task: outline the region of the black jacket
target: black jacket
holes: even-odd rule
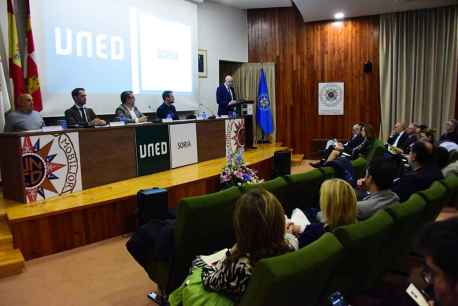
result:
[[[406,149],[406,145],[408,141],[409,135],[405,132],[403,132],[398,142],[396,147],[397,147],[404,150],[405,147]],[[396,141],[397,137],[398,139],[399,134],[391,135],[387,142],[389,145],[393,146]]]
[[[173,120],[177,120],[179,119],[174,105],[170,105],[170,106],[165,103],[163,103],[157,110],[156,114],[157,118],[164,119],[166,119],[169,114]]]
[[[82,126],[89,126],[91,121],[93,121],[97,117],[94,111],[90,108],[85,108],[85,112],[87,120],[88,121],[83,121],[82,117],[81,112],[78,107],[75,105],[69,109],[68,108],[65,112],[65,118],[69,127]]]
[[[406,201],[413,193],[429,188],[432,183],[436,180],[443,179],[443,175],[439,167],[434,163],[430,163],[416,170],[406,174],[401,177],[394,185],[392,189],[399,197],[401,202]]]

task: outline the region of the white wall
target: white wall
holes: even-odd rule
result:
[[[200,49],[206,49],[208,53],[208,78],[199,79],[199,97],[201,103],[215,113],[217,112],[216,93],[216,89],[219,84],[219,61],[224,60],[240,62],[248,62],[248,33],[247,14],[246,10],[237,9],[210,2],[208,0],[198,6],[198,44]]]

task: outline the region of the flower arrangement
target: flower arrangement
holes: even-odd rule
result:
[[[264,181],[258,177],[255,171],[246,166],[246,163],[243,158],[243,147],[234,153],[229,153],[227,156],[227,163],[222,172],[220,176],[220,181],[223,186],[243,185],[243,183],[256,184]]]

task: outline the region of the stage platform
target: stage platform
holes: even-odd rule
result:
[[[135,229],[136,194],[138,190],[155,187],[168,189],[169,206],[174,208],[183,197],[201,195],[217,191],[219,187],[219,175],[226,162],[226,158],[220,158],[175,169],[113,183],[88,189],[84,191],[48,200],[34,204],[26,204],[0,198],[0,207],[4,207],[5,215],[13,236],[14,247],[20,249],[26,260],[63,251],[130,232]],[[246,151],[244,156],[248,165],[257,170],[261,178],[269,178],[272,171],[272,159],[275,151],[286,148],[279,145],[258,145],[257,149]]]

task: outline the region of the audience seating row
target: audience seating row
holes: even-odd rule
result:
[[[327,296],[337,290],[349,295],[361,292],[374,286],[384,273],[399,266],[412,249],[414,236],[423,224],[434,220],[447,201],[455,200],[458,190],[458,178],[454,176],[432,184],[430,188],[413,195],[406,202],[393,205],[364,221],[335,229],[333,233],[328,233],[312,244],[295,252],[272,258],[261,260],[257,265],[252,279],[240,305],[325,305]],[[294,208],[318,207],[319,189],[324,180],[334,177],[335,173],[332,168],[322,168],[305,173],[279,177],[255,186],[247,185],[226,189],[216,193],[183,199],[177,207],[176,245],[175,256],[168,262],[155,262],[149,272],[151,278],[158,282],[159,286],[169,292],[178,287],[188,274],[192,260],[198,255],[212,253],[233,245],[235,241],[232,222],[232,215],[235,203],[242,193],[251,188],[262,187],[275,194],[285,207],[285,211],[289,212]],[[368,161],[362,157],[352,162],[355,174],[362,177]]]

